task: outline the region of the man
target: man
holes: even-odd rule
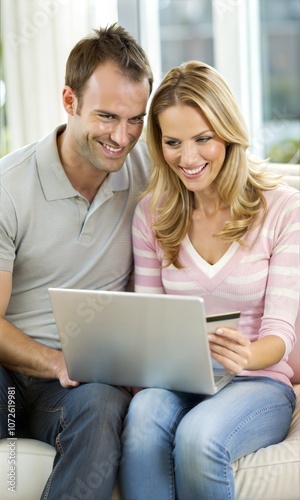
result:
[[[48,296],[48,287],[121,290],[125,288],[132,268],[131,222],[138,195],[147,182],[149,159],[145,144],[139,141],[153,78],[145,52],[122,27],[115,25],[95,31],[94,35],[81,40],[72,50],[67,61],[65,85],[62,95],[64,107],[68,115],[67,126],[61,126],[40,141],[20,149],[1,160],[0,289],[0,408],[1,424],[0,437],[7,438],[7,414],[8,388],[15,387],[16,417],[16,437],[29,436],[52,444],[57,449],[53,470],[41,497],[49,499],[69,498],[110,499],[120,458],[120,433],[131,396],[125,389],[96,383],[83,384],[68,377]],[[92,472],[94,481],[87,481]]]

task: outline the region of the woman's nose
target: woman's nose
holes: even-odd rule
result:
[[[183,144],[181,150],[181,164],[186,166],[193,165],[196,161],[198,164],[199,160],[199,152],[196,146],[195,145],[187,144]]]

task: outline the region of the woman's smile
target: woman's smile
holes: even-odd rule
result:
[[[186,105],[174,105],[159,114],[159,120],[162,136],[162,149],[164,157],[166,161],[172,169],[180,178],[185,185],[187,189],[196,193],[202,192],[208,188],[211,190],[224,162],[226,154],[226,150],[225,141],[216,135],[210,124],[200,110],[194,107]]]
[[[201,174],[208,164],[209,163],[204,163],[204,164],[198,167],[193,167],[195,168],[190,167],[186,167],[180,166],[179,167],[184,173],[188,178],[194,178],[200,174]]]

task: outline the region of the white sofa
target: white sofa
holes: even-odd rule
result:
[[[294,371],[294,376],[292,380],[297,397],[297,403],[288,435],[282,443],[270,446],[237,460],[234,465],[237,496],[237,500],[300,500],[300,345],[300,316],[297,325],[297,332],[298,342],[291,356],[289,361]],[[16,480],[15,491],[9,491],[10,486],[8,482],[9,462],[8,464],[10,450],[6,439],[1,439],[0,444],[0,500],[39,500],[43,488],[51,471],[55,451],[53,447],[44,443],[30,439],[17,439],[16,444]],[[285,181],[300,190],[300,177],[299,166],[291,165],[278,165],[270,166],[275,171],[286,173]],[[120,500],[120,495],[116,484],[112,500]]]

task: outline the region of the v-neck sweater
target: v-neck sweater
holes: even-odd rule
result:
[[[212,266],[202,258],[193,246],[187,235],[180,246],[179,259],[184,268],[178,269],[171,265],[164,267],[165,263],[163,251],[152,230],[152,216],[150,212],[150,193],[140,201],[135,212],[133,224],[133,236],[135,267],[135,288],[136,292],[202,296],[204,300],[207,315],[239,310],[241,314],[237,329],[253,342],[267,335],[277,335],[284,341],[286,349],[283,359],[275,365],[262,370],[252,371],[242,371],[239,375],[267,376],[289,385],[293,372],[287,362],[289,354],[293,348],[296,341],[295,328],[300,327],[299,296],[300,287],[299,283],[300,217],[300,193],[295,189],[288,186],[279,186],[275,189],[263,192],[268,206],[264,222],[253,230],[247,232],[243,239],[245,247],[234,241],[219,261]]]

